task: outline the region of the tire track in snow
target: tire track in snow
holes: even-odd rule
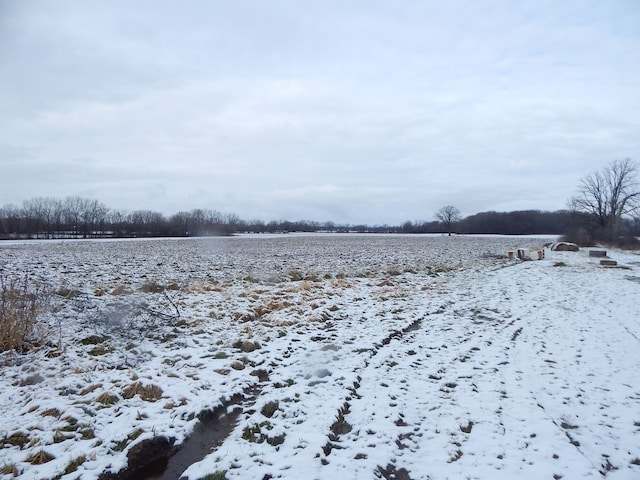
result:
[[[350,404],[346,418],[353,428],[339,440],[349,447],[331,451],[330,465],[336,465],[331,472],[338,473],[359,459],[375,458],[379,476],[401,471],[408,478],[457,478],[465,475],[469,478],[484,478],[468,473],[489,468],[500,478],[510,478],[514,475],[536,475],[544,470],[543,478],[566,475],[568,466],[587,479],[597,471],[597,466],[586,460],[578,450],[572,455],[562,448],[564,458],[559,461],[552,449],[568,439],[538,406],[538,402],[525,378],[523,361],[530,362],[538,356],[531,348],[544,350],[546,336],[530,345],[534,329],[527,316],[500,311],[499,292],[522,293],[522,285],[484,284],[481,292],[474,287],[472,279],[470,285],[458,284],[458,298],[450,308],[424,318],[421,329],[410,334],[398,335],[376,353],[359,373],[357,396]],[[370,478],[371,473],[358,468],[356,478]],[[517,458],[506,458],[508,450],[514,456],[514,444]],[[554,364],[542,361],[547,366]]]
[[[602,283],[581,269],[563,270],[565,288],[544,268],[553,268],[542,264],[522,264],[522,274],[501,279],[502,288],[510,296],[520,295],[534,284],[538,292],[553,291],[553,294],[540,298],[525,297],[513,306],[523,328],[516,338],[516,348],[510,352],[510,363],[499,371],[509,397],[505,402],[503,417],[508,413],[508,427],[522,443],[519,449],[523,463],[522,473],[532,474],[535,465],[542,478],[550,475],[567,478],[599,478],[607,476],[626,463],[619,450],[610,448],[620,443],[621,433],[615,434],[616,430],[630,432],[633,423],[621,425],[610,405],[624,405],[624,390],[606,392],[610,379],[599,373],[601,366],[603,372],[618,371],[627,375],[631,372],[620,355],[623,336],[618,330],[628,327],[624,320],[611,322],[601,289]],[[603,321],[585,322],[585,318],[594,318],[593,309],[598,310]],[[583,297],[603,299],[598,302],[583,302]],[[630,380],[627,396],[634,395]],[[592,269],[597,275],[610,273]],[[623,343],[628,344],[632,337],[625,337]],[[552,290],[562,288],[561,294]]]
[[[347,420],[352,423],[352,431],[339,440],[349,449],[332,450],[329,462],[345,465],[361,459],[374,457],[378,466],[377,476],[398,477],[400,471],[408,479],[411,473],[403,462],[403,457],[409,457],[409,464],[416,464],[416,458],[426,454],[421,449],[429,451],[428,456],[436,455],[441,463],[455,463],[463,455],[462,449],[476,424],[472,412],[459,408],[463,398],[478,392],[478,386],[474,380],[485,360],[474,360],[483,349],[491,348],[494,343],[490,338],[514,336],[511,330],[505,331],[505,318],[500,312],[467,307],[465,311],[460,310],[456,309],[450,314],[445,307],[423,318],[418,327],[391,335],[359,372],[357,396],[351,403]],[[358,472],[363,478],[370,478],[371,472],[364,467]],[[416,478],[424,478],[425,471],[421,471]],[[350,443],[355,443],[360,450],[356,452]],[[495,366],[487,369],[492,374]],[[340,466],[333,469],[338,474]]]

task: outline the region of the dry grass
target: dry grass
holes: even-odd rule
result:
[[[94,384],[87,387],[80,392],[80,396],[81,394],[83,396],[93,392],[102,386],[101,384]]]
[[[0,440],[0,448],[5,445],[17,446],[21,449],[28,444],[30,440],[28,435],[22,432],[15,432],[9,436]]]
[[[260,344],[258,342],[254,342],[246,340],[238,340],[232,344],[233,348],[241,349],[242,352],[249,353],[261,348]]]
[[[41,450],[29,456],[25,461],[34,465],[40,465],[46,463],[55,459],[55,457],[48,453],[43,450]]]
[[[83,293],[79,290],[70,288],[67,286],[63,286],[55,290],[54,293],[55,294],[62,297],[67,299],[71,299],[77,297],[82,296]]]
[[[0,475],[6,475],[15,477],[19,476],[20,473],[17,468],[15,464],[6,464],[1,467],[0,468]]]
[[[47,409],[41,412],[41,416],[45,416],[60,417],[62,414],[59,409],[55,408],[49,408],[51,409]]]
[[[168,289],[166,285],[161,283],[156,280],[148,280],[138,289],[144,293],[161,293]]]
[[[117,395],[109,394],[108,392],[104,392],[102,393],[96,397],[95,401],[101,404],[106,406],[111,405],[118,403],[119,399]]]
[[[115,350],[114,347],[110,346],[100,345],[96,345],[95,347],[88,351],[88,354],[92,356],[100,356],[105,355],[111,353]]]
[[[47,295],[44,288],[31,285],[27,276],[20,280],[0,275],[0,352],[14,349],[23,350],[29,347],[34,338],[39,315],[47,299]]]
[[[261,414],[268,418],[272,418],[273,416],[279,408],[279,402],[277,401],[270,401],[263,406],[261,410]]]
[[[144,431],[139,428],[132,432],[124,439],[118,442],[114,442],[115,444],[112,450],[119,452],[123,451],[128,445],[140,436]]]
[[[56,430],[54,433],[53,438],[53,443],[61,443],[67,440],[73,439],[74,437],[73,435],[69,435],[60,430]]]
[[[115,296],[130,294],[132,292],[130,288],[124,285],[119,285],[112,289],[110,293]]]
[[[124,389],[121,396],[125,399],[132,399],[135,395],[139,395],[142,400],[149,401],[156,401],[162,397],[163,391],[161,387],[152,384],[144,385],[140,382],[135,382]]]
[[[70,461],[65,468],[60,477],[75,472],[78,468],[80,466],[86,461],[87,457],[84,455],[80,455],[80,456]]]

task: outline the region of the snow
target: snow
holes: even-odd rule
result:
[[[1,357],[0,398],[4,413],[0,422],[0,466],[15,466],[21,478],[42,479],[61,475],[72,460],[85,457],[78,469],[59,478],[95,479],[103,472],[125,468],[132,446],[155,436],[174,437],[179,444],[195,429],[200,411],[212,409],[249,387],[259,386],[255,399],[247,397],[234,430],[210,453],[182,474],[192,480],[223,470],[230,479],[281,478],[541,479],[640,478],[640,381],[638,349],[640,340],[639,253],[608,249],[621,268],[605,268],[584,249],[578,252],[547,252],[544,261],[507,260],[506,251],[519,247],[541,247],[548,239],[525,237],[447,237],[372,235],[284,235],[185,240],[28,242],[0,243],[0,274],[25,274],[68,296],[52,295],[47,316],[49,344],[20,355],[6,351]],[[125,394],[135,384],[161,387],[161,399]],[[34,466],[26,458],[43,450],[56,459]],[[30,440],[21,447],[9,445],[5,440],[20,431]],[[163,292],[144,292],[142,286],[166,286]],[[260,383],[259,372],[269,377]]]

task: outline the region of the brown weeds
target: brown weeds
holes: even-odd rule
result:
[[[101,404],[106,406],[111,405],[118,403],[119,399],[117,395],[109,394],[108,392],[104,392],[102,393],[96,397],[95,401]]]
[[[0,446],[5,445],[17,446],[21,449],[28,444],[30,440],[28,435],[22,432],[16,432],[7,437],[0,440]]]
[[[55,457],[48,453],[43,450],[41,450],[29,456],[25,461],[34,465],[40,465],[46,463],[55,459]]]
[[[20,280],[0,275],[0,352],[14,349],[21,350],[27,348],[33,340],[39,316],[47,299],[47,295],[43,287],[34,287],[29,281],[27,276]]]
[[[147,385],[144,385],[140,382],[135,382],[124,389],[121,396],[125,399],[132,399],[135,395],[139,395],[142,400],[147,401],[156,401],[162,397],[163,391],[159,386],[151,384]]]

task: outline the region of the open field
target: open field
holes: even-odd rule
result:
[[[149,475],[145,478],[310,479],[525,479],[640,478],[640,255],[636,252],[609,251],[622,268],[604,268],[586,252],[548,252],[545,261],[522,262],[505,259],[507,249],[543,245],[545,238],[352,235],[286,235],[196,239],[0,243],[0,275],[24,278],[48,292],[39,345],[23,353],[1,353],[0,478],[51,479],[96,479],[118,471],[182,444],[195,430],[202,440],[210,427],[213,445],[187,445],[175,455],[183,465],[170,465],[165,477]],[[228,413],[226,422],[206,413],[221,407]]]

